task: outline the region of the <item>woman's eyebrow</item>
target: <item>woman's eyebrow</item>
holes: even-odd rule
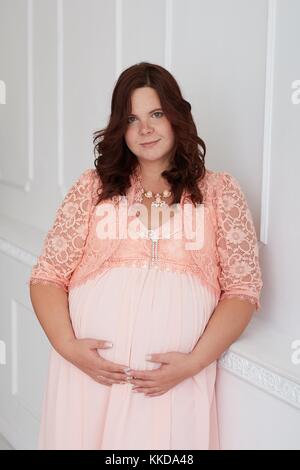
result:
[[[158,108],[154,109],[147,114],[151,114],[156,111],[161,110],[163,109],[161,108]],[[135,113],[130,113],[130,115],[134,116],[138,116],[134,114]]]

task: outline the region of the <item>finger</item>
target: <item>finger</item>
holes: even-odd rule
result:
[[[162,353],[160,354],[157,353],[153,354],[147,354],[145,359],[148,361],[153,362],[164,364],[169,364],[170,362],[171,354],[169,353]]]
[[[112,385],[112,381],[105,378],[103,377],[97,376],[92,378],[98,383],[105,385]]]
[[[98,356],[96,359],[96,363],[98,368],[99,366],[99,359],[105,363],[105,369],[108,371],[115,372],[119,372],[123,373],[125,368],[126,369],[129,367],[126,365],[118,364],[114,362],[107,360],[100,356],[100,359]]]
[[[145,391],[144,396],[149,397],[153,396],[157,396],[161,395],[165,393],[165,391],[159,390],[160,391],[152,392],[146,392]]]
[[[147,394],[152,393],[157,393],[162,391],[163,390],[159,387],[149,387],[147,388],[143,387],[139,387],[135,389],[133,389],[133,391]]]
[[[97,375],[93,377],[95,381],[104,385],[110,385],[124,383],[119,380],[114,380],[106,378],[107,377]]]
[[[157,377],[161,375],[161,372],[158,372],[158,370],[144,371],[142,371],[130,369],[128,373],[128,375],[129,375],[137,379],[146,380],[153,380],[157,379]]]
[[[98,371],[98,374],[105,377],[106,378],[113,380],[119,380],[117,381],[123,380],[121,381],[126,381],[127,377],[128,376],[124,373],[115,373],[109,372],[105,370],[102,369]]]
[[[163,395],[165,392],[159,392],[157,393],[149,394],[145,394],[146,397],[155,397]]]
[[[140,387],[152,387],[156,385],[157,387],[157,384],[154,384],[154,381],[147,381],[139,379],[132,378],[129,382],[135,386]]]

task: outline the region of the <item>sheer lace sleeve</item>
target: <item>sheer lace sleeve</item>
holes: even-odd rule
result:
[[[32,270],[28,285],[37,283],[48,284],[63,288],[67,293],[70,277],[83,256],[83,251],[88,232],[89,217],[92,201],[92,193],[93,175],[95,170],[89,169],[82,173],[78,179],[69,190],[57,211],[53,225],[47,234],[44,243],[42,252]]]
[[[255,305],[255,310],[260,309],[260,292],[263,285],[259,263],[258,243],[255,228],[253,222],[252,215],[250,211],[244,194],[237,180],[228,173],[224,172],[220,174],[221,178],[220,184],[217,190],[216,202],[217,206],[217,245],[219,261],[219,281],[221,289],[221,293],[220,300],[227,298],[238,298],[247,300]]]

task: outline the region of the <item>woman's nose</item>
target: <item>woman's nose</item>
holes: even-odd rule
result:
[[[152,132],[152,130],[151,126],[149,126],[146,122],[145,124],[141,124],[140,128],[140,132],[143,133],[147,133]]]

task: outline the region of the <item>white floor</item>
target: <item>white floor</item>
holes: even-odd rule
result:
[[[13,448],[11,446],[1,434],[0,436],[0,450],[13,450]]]

